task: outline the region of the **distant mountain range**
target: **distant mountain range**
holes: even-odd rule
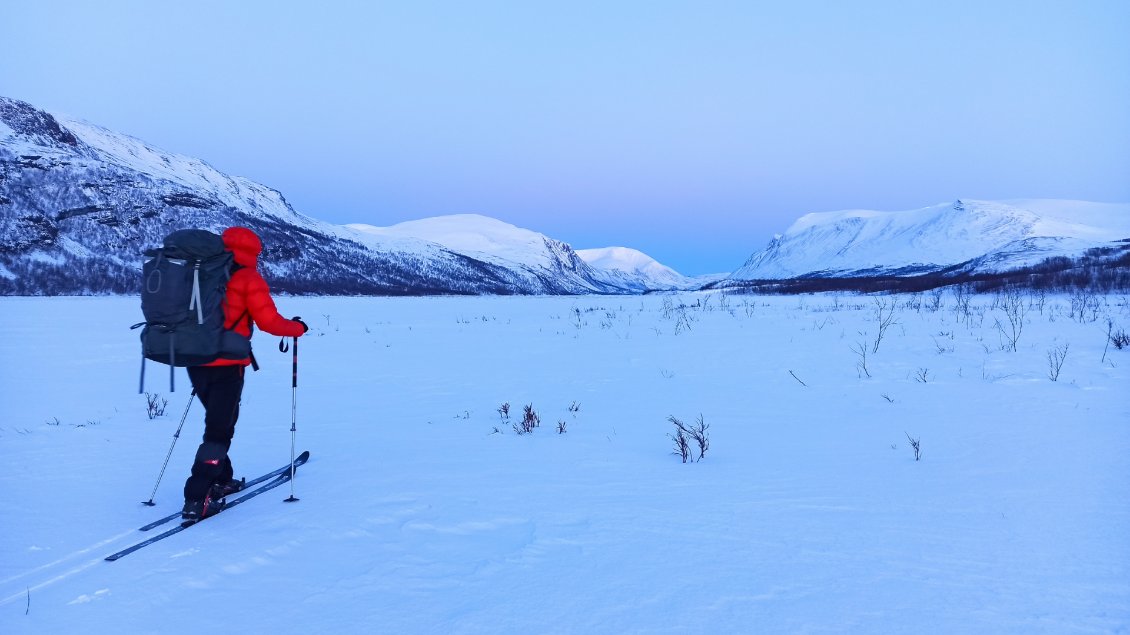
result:
[[[605,248],[577,250],[578,255],[601,273],[605,280],[614,285],[655,290],[698,288],[710,282],[723,278],[725,274],[707,275],[689,278],[658,262],[643,252],[628,247],[609,247]]]
[[[388,228],[331,225],[297,213],[278,191],[246,179],[222,174],[203,161],[159,150],[137,139],[80,121],[50,114],[21,101],[0,97],[0,294],[132,293],[136,290],[142,250],[158,245],[171,230],[193,226],[218,231],[235,224],[250,227],[262,236],[266,249],[261,267],[276,290],[295,293],[348,294],[531,294],[632,293],[694,284],[676,274],[653,282],[639,272],[625,274],[588,263],[566,243],[481,216],[454,216],[407,223]]]
[[[615,294],[707,287],[804,289],[873,288],[860,281],[917,279],[919,286],[939,285],[976,277],[1051,268],[1114,268],[1125,278],[1130,265],[1130,205],[1054,200],[958,201],[902,212],[858,210],[807,214],[729,275],[688,278],[636,250],[621,246],[577,251],[564,242],[484,216],[464,214],[413,221],[387,227],[330,224],[296,213],[280,192],[247,179],[222,174],[203,161],[159,150],[137,139],[81,121],[44,112],[27,103],[0,96],[0,295],[136,293],[142,252],[176,228],[195,227],[220,231],[235,224],[253,228],[267,245],[261,267],[275,290],[294,293],[387,295],[426,294]],[[796,285],[811,280],[841,281],[833,286]]]
[[[697,286],[697,279],[688,278],[661,264],[639,251],[622,247],[574,251],[569,245],[533,231],[522,229],[492,218],[474,214],[462,214],[438,217],[402,223],[389,227],[377,227],[361,224],[351,224],[344,227],[362,235],[362,242],[377,250],[383,250],[396,241],[423,241],[479,261],[497,264],[524,276],[530,282],[549,273],[562,277],[574,276],[579,271],[585,271],[586,278],[606,288],[631,293],[659,290],[685,289]]]
[[[1130,254],[1130,204],[1112,204],[1059,200],[1021,200],[999,201],[960,200],[924,208],[897,212],[854,210],[807,214],[796,221],[784,234],[774,238],[765,249],[753,255],[723,283],[736,286],[755,281],[823,279],[928,278],[932,280],[1000,276],[1054,266],[1069,268],[1072,261],[1090,257],[1089,266],[1097,262],[1116,266]]]

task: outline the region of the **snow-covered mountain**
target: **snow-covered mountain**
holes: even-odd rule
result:
[[[346,294],[530,294],[635,293],[651,290],[699,288],[715,278],[686,278],[637,251],[622,247],[576,251],[561,241],[487,217],[470,214],[431,218],[382,228],[365,225],[331,225],[296,212],[279,191],[243,178],[223,174],[200,160],[157,149],[142,141],[72,118],[49,114],[21,101],[0,97],[0,294],[133,293],[136,289],[141,253],[174,229],[197,227],[218,231],[237,224],[259,231],[267,247],[261,266],[277,290],[295,293]],[[1013,271],[1060,257],[1073,259],[1105,249],[1124,275],[1130,251],[1130,205],[1051,200],[960,201],[900,212],[857,210],[807,214],[719,284],[739,286],[762,280],[982,275]]]
[[[695,288],[703,284],[698,278],[689,278],[658,262],[643,252],[627,247],[609,247],[603,248],[577,250],[577,254],[586,262],[600,273],[603,278],[611,284],[639,290],[671,290]]]
[[[638,289],[608,280],[582,260],[569,245],[536,232],[478,214],[458,214],[410,221],[387,227],[379,227],[363,224],[350,224],[345,227],[361,235],[358,240],[379,250],[392,241],[414,241],[436,245],[457,254],[506,269],[514,275],[516,283],[531,289],[543,288],[543,292],[552,292],[552,285],[567,285],[569,293],[607,292],[611,289],[633,291]]]
[[[197,227],[219,231],[231,225],[249,226],[262,235],[266,248],[261,266],[277,290],[298,293],[347,294],[554,294],[635,292],[639,288],[619,285],[585,263],[566,243],[480,216],[457,216],[406,223],[390,228],[335,226],[297,213],[280,192],[244,178],[225,175],[200,160],[160,150],[140,140],[72,118],[50,114],[21,101],[0,97],[0,294],[130,293],[136,288],[141,251],[160,244],[162,237],[174,229]]]
[[[783,235],[775,237],[765,249],[752,255],[743,267],[732,273],[728,281],[775,280],[792,278],[910,276],[941,272],[998,273],[1035,265],[1057,255],[1075,259],[1093,248],[1109,247],[1124,248],[1130,236],[1130,205],[1057,200],[1025,200],[991,201],[959,200],[915,210],[894,212],[855,210],[807,214],[796,221]]]

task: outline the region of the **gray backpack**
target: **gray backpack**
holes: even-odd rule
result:
[[[144,389],[145,359],[170,365],[170,392],[175,391],[174,368],[201,365],[220,359],[244,359],[250,357],[250,339],[225,327],[224,306],[227,284],[235,267],[232,253],[225,249],[221,236],[205,230],[186,229],[173,232],[165,237],[162,248],[146,250],[142,271],[141,306],[145,321],[131,328],[141,327],[142,359],[140,391]]]

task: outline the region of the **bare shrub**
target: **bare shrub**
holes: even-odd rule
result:
[[[855,346],[851,347],[851,351],[855,352],[859,360],[856,365],[857,369],[857,374],[861,379],[864,375],[868,378],[872,377],[867,365],[867,348],[865,342],[857,342]]]
[[[937,312],[943,307],[943,299],[944,287],[939,287],[929,291],[929,299],[926,305],[927,310],[931,312]]]
[[[948,352],[952,353],[955,350],[952,344],[948,345],[948,346],[938,341],[937,337],[932,336],[935,346],[936,351],[938,355],[944,354]],[[945,338],[946,333],[942,333],[941,336]],[[951,338],[952,341],[952,335]]]
[[[906,435],[914,453],[915,461],[919,461],[921,456],[920,438],[912,438],[909,434],[904,432]]]
[[[954,297],[954,312],[957,319],[965,321],[968,325],[972,317],[970,304],[972,297],[972,290],[970,286],[965,284],[959,284],[953,286],[951,290]]]
[[[692,320],[684,308],[681,307],[679,314],[675,321],[674,332],[677,335],[684,331],[691,331]]]
[[[662,314],[664,319],[674,321],[674,333],[678,335],[682,332],[691,330],[694,319],[688,312],[688,306],[683,303],[676,304],[672,298],[668,297],[663,299],[662,308]],[[696,306],[702,306],[701,298]]]
[[[579,330],[588,323],[583,320],[583,319],[581,310],[577,307],[573,306],[572,311],[574,318],[573,324],[575,328]]]
[[[1123,328],[1115,329],[1114,320],[1108,317],[1106,321],[1107,323],[1107,341],[1106,346],[1113,344],[1117,350],[1121,350],[1130,346],[1130,337]],[[1104,347],[1104,361],[1105,359],[1105,349]]]
[[[1117,349],[1121,350],[1130,346],[1130,337],[1125,330],[1120,330],[1115,332],[1109,336],[1111,342]]]
[[[889,299],[876,298],[875,302],[876,308],[876,318],[878,325],[878,332],[871,351],[873,353],[877,353],[881,342],[886,332],[891,325],[896,323],[894,319],[894,315],[897,303],[893,298]]]
[[[688,436],[684,428],[676,424],[676,430],[674,434],[668,434],[674,443],[675,450],[673,453],[681,457],[682,463],[687,463],[690,455],[690,448]]]
[[[676,435],[672,436],[678,449],[681,443],[687,445],[687,453],[683,458],[684,464],[690,456],[689,441],[693,440],[698,448],[698,455],[696,462],[701,461],[710,446],[709,433],[709,424],[705,424],[703,417],[700,413],[694,425],[688,425],[672,415],[667,419],[676,427]],[[678,454],[683,455],[681,448]]]
[[[1026,314],[1028,310],[1028,304],[1020,289],[1014,288],[1007,288],[997,296],[996,303],[1005,314],[1008,321],[1007,329],[998,319],[996,325],[1003,339],[1002,349],[1016,352],[1018,340],[1023,330]]]
[[[1049,377],[1053,382],[1058,380],[1063,364],[1067,354],[1069,345],[1066,343],[1061,346],[1054,347],[1047,352],[1047,357],[1049,365]]]
[[[534,429],[540,426],[540,417],[531,404],[528,404],[524,406],[523,419],[519,422],[513,424],[513,428],[519,435],[532,433]]]
[[[1100,305],[1100,301],[1097,292],[1092,289],[1079,288],[1072,293],[1070,298],[1071,308],[1070,316],[1074,319],[1081,323],[1097,321]]]
[[[151,420],[157,417],[164,416],[166,408],[168,404],[168,400],[155,393],[149,393],[144,393],[146,401],[146,410],[148,418]]]
[[[1121,329],[1115,330],[1114,323],[1112,319],[1108,317],[1106,321],[1107,323],[1106,341],[1104,343],[1104,348],[1102,357],[1099,363],[1104,363],[1111,344],[1115,346],[1116,349],[1121,350],[1130,345],[1130,338],[1125,331]]]
[[[904,306],[908,309],[920,314],[923,305],[922,298],[922,294],[918,292],[907,294]]]

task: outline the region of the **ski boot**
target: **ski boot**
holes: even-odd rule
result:
[[[212,498],[222,498],[240,491],[244,489],[245,485],[245,479],[235,480],[233,479],[226,482],[217,482],[212,487]]]
[[[186,500],[181,516],[182,520],[181,524],[186,527],[218,513],[224,508],[226,502],[223,496],[215,496],[215,485],[213,488],[203,500]]]

